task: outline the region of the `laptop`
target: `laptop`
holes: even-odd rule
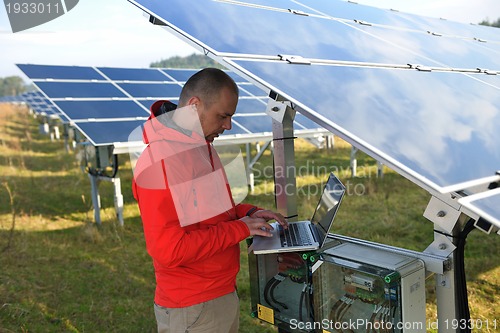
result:
[[[334,174],[330,173],[328,180],[323,189],[323,191],[316,208],[310,221],[289,222],[289,228],[284,230],[278,222],[270,223],[274,229],[272,232],[272,237],[258,236],[253,236],[253,242],[250,249],[256,254],[264,254],[284,252],[310,251],[319,249],[325,244],[329,230],[332,225],[337,212],[345,193],[346,188]]]

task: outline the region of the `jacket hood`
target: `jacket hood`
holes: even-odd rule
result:
[[[178,126],[172,119],[174,112],[185,112],[185,117],[192,117],[196,121],[197,115],[193,115],[183,108],[177,110],[177,105],[167,100],[158,100],[151,105],[150,110],[151,113],[148,119],[143,126],[143,143],[148,144],[159,141],[173,141],[187,144],[206,145],[206,139],[200,135],[195,131],[186,130]]]

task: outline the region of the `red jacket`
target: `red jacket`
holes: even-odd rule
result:
[[[173,308],[190,306],[222,296],[235,290],[236,278],[240,265],[239,243],[250,235],[248,227],[239,219],[255,206],[244,204],[235,205],[220,161],[212,145],[195,132],[185,133],[160,123],[154,115],[161,104],[161,100],[151,106],[152,115],[144,126],[143,133],[147,147],[138,159],[134,172],[133,189],[134,196],[138,203],[142,219],[147,250],[153,260],[156,278],[155,303],[161,306]],[[210,175],[215,175],[223,182],[213,182],[209,189],[206,185],[199,186],[196,181]],[[175,187],[187,184],[197,187],[197,191],[177,191]],[[209,208],[219,207],[213,211],[206,213]],[[193,222],[197,215],[201,220]]]

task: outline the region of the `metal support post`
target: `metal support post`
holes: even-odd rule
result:
[[[254,176],[253,171],[251,167],[251,145],[250,143],[246,143],[246,153],[247,173],[247,179],[250,189],[251,193],[255,192],[254,191]]]
[[[432,197],[424,213],[425,217],[434,223],[434,241],[427,248],[424,252],[436,255],[445,256],[449,258],[452,264],[447,271],[442,274],[436,274],[436,295],[437,307],[438,333],[454,333],[460,331],[457,327],[449,324],[459,319],[459,306],[457,296],[457,283],[458,273],[455,268],[457,258],[456,251],[456,245],[458,241],[458,236],[465,222],[468,217],[462,213],[453,206],[454,202],[446,202],[436,197]]]
[[[91,185],[91,192],[92,202],[94,210],[94,219],[97,225],[100,226],[102,225],[100,214],[101,204],[99,192],[99,187],[100,181],[109,181],[113,183],[114,187],[114,204],[117,218],[121,227],[124,225],[123,212],[123,196],[121,190],[121,182],[120,178],[115,178],[105,177],[94,175],[88,173],[89,178]]]
[[[123,213],[123,196],[121,192],[121,183],[120,178],[108,178],[113,182],[114,186],[114,201],[117,219],[118,219],[120,226],[124,226]]]
[[[383,178],[384,174],[383,173],[383,164],[381,162],[377,161],[377,177],[379,178]]]
[[[293,122],[295,115],[295,111],[290,107],[288,102],[271,100],[268,104],[267,112],[273,115],[273,136],[274,152],[273,156],[274,162],[276,209],[285,216],[295,216],[289,220],[297,220],[297,199],[295,163],[294,146],[294,135]]]
[[[95,175],[88,173],[89,178],[91,186],[91,194],[92,202],[94,210],[94,219],[97,225],[101,226],[100,211],[101,205],[98,187],[99,183],[99,177]]]
[[[352,146],[351,150],[350,159],[351,175],[352,177],[356,177],[357,175],[357,162],[356,155],[358,151],[358,150],[356,147]]]

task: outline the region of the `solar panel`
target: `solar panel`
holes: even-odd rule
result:
[[[260,79],[281,94],[300,106],[311,120],[363,147],[395,168],[409,174],[423,186],[430,186],[442,192],[450,192],[450,186],[461,188],[464,183],[480,178],[493,176],[500,162],[500,155],[495,143],[500,141],[500,132],[494,130],[493,123],[500,123],[500,95],[497,89],[458,73],[425,73],[411,71],[339,66],[297,66],[281,63],[236,60],[233,62],[251,73],[258,73]],[[432,98],[437,90],[440,98]],[[309,80],[299,80],[307,76]]]
[[[148,69],[128,68],[56,66],[34,65],[18,65],[28,76],[33,74],[33,83],[40,89],[50,100],[49,102],[59,109],[62,118],[69,121],[84,134],[93,145],[113,145],[118,142],[127,142],[130,131],[148,118],[150,105],[158,99],[167,99],[177,104],[183,83],[198,70],[192,69]],[[270,118],[265,115],[268,93],[231,72],[241,90],[236,116],[234,116],[232,130],[226,132],[217,141],[231,141],[237,138],[239,143],[243,141],[250,142],[262,137],[264,132],[271,138],[272,126]],[[297,122],[297,127],[307,131],[302,135],[324,133],[316,124],[303,121],[304,124]],[[64,68],[68,68],[70,73],[64,74]]]
[[[144,120],[132,120],[128,121],[120,120],[115,120],[111,121],[98,121],[76,122],[74,124],[95,146],[104,145],[112,145],[117,142],[128,143],[129,136],[132,131],[143,124],[144,124]]]
[[[56,101],[55,104],[64,111],[68,117],[75,121],[82,120],[104,118],[102,119],[115,118],[147,117],[148,117],[150,113],[136,103],[130,100],[110,100],[102,101],[88,100],[86,101]]]
[[[134,97],[139,98],[145,98],[145,97],[158,99],[163,98],[169,99],[173,98],[178,97],[183,87],[176,83],[169,84],[167,83],[163,84],[147,83],[119,83],[118,86],[124,90],[129,94]]]
[[[171,77],[176,81],[181,82],[186,82],[191,76],[197,72],[197,70],[189,69],[161,69],[161,71]]]
[[[70,66],[53,66],[49,65],[41,66],[35,66],[27,64],[20,64],[16,66],[18,66],[31,80],[38,79],[50,79],[73,80],[77,79],[80,80],[105,80],[102,76],[90,67]]]
[[[37,82],[36,84],[39,89],[44,92],[47,97],[52,99],[69,98],[126,98],[125,94],[112,84],[107,82],[62,82],[48,81],[46,82]]]
[[[470,36],[468,41],[461,38],[439,37],[428,32],[431,28],[452,33],[459,27],[466,31],[463,24],[441,20],[421,18],[416,17],[338,1],[306,1],[306,7],[291,1],[246,1],[260,6],[247,6],[244,2],[179,0],[169,1],[168,6],[161,2],[146,0],[143,1],[130,1],[138,4],[154,15],[169,23],[178,32],[184,36],[188,34],[196,38],[198,44],[216,54],[232,56],[239,54],[246,56],[253,55],[272,57],[280,55],[297,55],[303,58],[358,62],[407,65],[412,64],[457,68],[478,68],[489,69],[500,68],[499,57],[486,51],[475,44],[480,44]],[[373,26],[355,23],[353,19],[357,17],[353,9],[344,14],[337,11],[337,7],[345,8],[354,6],[368,18],[377,16],[373,13],[379,13],[377,21],[393,24],[395,26]],[[405,28],[416,22],[420,23],[413,30]],[[338,20],[337,16],[345,16],[350,19]]]
[[[495,144],[500,138],[492,124],[500,122],[500,97],[495,79],[483,73],[500,70],[500,62],[496,47],[497,38],[488,30],[463,24],[335,1],[269,1],[255,0],[245,1],[173,0],[166,3],[150,0],[129,1],[166,23],[172,32],[210,54],[225,66],[293,102],[304,116],[346,139],[380,161],[392,167],[432,193],[446,193],[495,180],[500,160]],[[471,77],[457,72],[471,73]]]
[[[107,77],[111,80],[116,81],[157,81],[161,82],[168,81],[172,81],[168,76],[158,69],[149,69],[127,68],[119,68],[101,67],[96,68]]]

